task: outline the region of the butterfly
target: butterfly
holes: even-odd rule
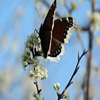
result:
[[[59,62],[57,61],[59,60],[61,55],[63,55],[64,51],[64,45],[62,44],[67,43],[68,43],[69,39],[70,39],[70,35],[71,35],[73,30],[76,29],[76,23],[75,19],[74,19],[71,17],[62,18],[54,20],[54,17],[57,4],[57,0],[54,0],[54,1],[49,10],[47,14],[43,24],[40,26],[39,35],[41,42],[41,44],[42,50],[44,54],[44,58],[48,59],[55,62]]]

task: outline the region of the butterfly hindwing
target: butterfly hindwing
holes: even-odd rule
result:
[[[71,35],[73,30],[74,30],[76,26],[76,22],[75,19],[71,18],[73,17],[68,17],[66,18],[61,18],[54,21],[54,26],[53,31],[52,38],[54,38],[58,40],[63,43],[68,43],[70,36]]]
[[[76,27],[76,23],[75,19],[71,18],[73,17],[68,17],[66,18],[61,18],[54,21],[54,26],[52,34],[52,39],[51,44],[50,55],[48,56],[52,57],[56,57],[55,60],[59,60],[60,59],[60,55],[63,55],[64,51],[63,43],[68,43],[68,42],[70,38],[70,34],[71,36],[72,32]]]

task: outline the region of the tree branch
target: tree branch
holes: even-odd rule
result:
[[[73,78],[76,74],[79,68],[79,62],[80,62],[82,58],[87,52],[85,49],[80,57],[78,53],[78,60],[74,71],[68,83],[60,95],[58,92],[57,96],[58,94],[58,100],[60,100],[63,96],[63,95],[67,89],[72,83],[72,80]]]

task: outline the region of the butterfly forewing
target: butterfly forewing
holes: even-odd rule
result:
[[[54,17],[56,6],[56,0],[54,0],[54,1],[50,8],[44,21],[43,25],[49,27],[50,29],[54,28],[51,26],[53,26],[54,22]]]
[[[51,43],[52,35],[52,31],[54,23],[54,15],[56,7],[56,0],[55,0],[50,8],[50,10],[48,12],[44,22],[43,25],[41,25],[39,33],[39,36],[41,40],[41,43],[42,49],[44,53],[44,57],[46,58],[48,54],[49,52],[50,54]]]

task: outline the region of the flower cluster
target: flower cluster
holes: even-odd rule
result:
[[[38,56],[41,51],[41,47],[39,38],[38,34],[34,34],[36,33],[32,34],[28,37],[28,38],[25,44],[25,48],[22,58],[22,63],[24,68],[28,67],[26,66],[30,66],[34,69],[30,71],[30,77],[36,80],[37,79],[46,79],[48,77],[46,68],[45,68],[41,65],[39,61]]]
[[[60,85],[61,84],[57,83],[53,85],[53,87],[57,94],[60,95],[59,93]],[[65,91],[61,98],[63,99],[70,100],[70,99],[69,95],[67,91]]]
[[[42,66],[37,66],[34,71],[32,70],[30,70],[30,77],[33,78],[35,79],[33,80],[41,79],[42,80],[47,78],[48,77],[46,68],[45,68]]]
[[[87,16],[91,21],[92,19],[93,25],[92,23],[91,29],[97,31],[100,29],[100,13],[98,12],[96,12],[90,13],[88,11]]]
[[[24,69],[25,68],[30,65],[38,66],[39,60],[37,59],[35,53],[36,55],[36,51],[39,51],[41,49],[40,42],[38,36],[38,34],[34,34],[36,33],[30,35],[25,43],[25,47],[24,52],[22,56],[22,61]]]

